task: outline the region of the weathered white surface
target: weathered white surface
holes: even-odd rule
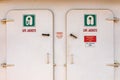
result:
[[[97,0],[91,1],[93,0],[86,1],[84,0],[80,1],[76,0],[68,1],[70,0],[62,1],[43,1],[32,1],[34,0],[28,1],[23,1],[19,0],[11,1],[6,1],[2,0],[1,2],[0,0],[0,19],[6,18],[7,13],[9,10],[16,9],[51,9],[54,13],[54,19],[55,33],[58,32],[63,32],[64,36],[62,39],[57,39],[55,36],[55,63],[58,65],[55,68],[55,80],[64,80],[66,79],[65,75],[66,75],[64,64],[66,63],[66,48],[65,28],[66,27],[65,22],[65,16],[68,10],[73,9],[106,9],[111,9],[114,14],[114,16],[120,18],[120,1],[118,0],[111,0],[113,1],[107,0]],[[0,63],[2,63],[6,61],[5,54],[6,56],[6,51],[5,46],[6,48],[5,41],[6,43],[5,35],[7,34],[4,34],[6,30],[6,25],[1,23],[0,24],[0,57]],[[120,22],[116,22],[118,23],[115,23],[115,31],[114,29],[115,35],[115,49],[116,61],[120,62],[120,43]],[[6,80],[5,75],[5,69],[0,68],[0,80]],[[116,80],[119,80],[120,78],[120,76],[117,76],[118,75],[120,75],[120,68],[118,68],[116,72],[116,76]],[[56,36],[56,35],[57,34],[53,35]],[[107,34],[107,31],[106,32]]]

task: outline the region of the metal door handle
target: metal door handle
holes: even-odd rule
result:
[[[76,37],[75,35],[71,33],[70,36],[76,39],[77,39],[77,35]]]
[[[47,53],[47,61],[46,59],[47,62],[45,63],[49,64],[50,63],[49,60],[49,55],[51,54]]]
[[[72,53],[70,56],[70,64],[74,64],[74,55]]]
[[[16,66],[13,64],[2,63],[1,66],[2,67],[4,68]]]
[[[42,36],[50,36],[50,34],[42,33]]]
[[[107,66],[118,67],[120,66],[120,63],[116,63],[112,64],[107,64]]]

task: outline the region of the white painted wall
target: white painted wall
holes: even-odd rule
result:
[[[64,65],[66,62],[66,49],[65,43],[66,45],[65,36],[65,16],[68,10],[73,9],[109,9],[113,11],[115,17],[116,17],[120,18],[120,1],[115,0],[109,1],[111,0],[99,0],[79,1],[76,0],[75,2],[74,0],[68,1],[69,0],[63,1],[51,1],[53,0],[47,1],[36,1],[30,0],[32,1],[18,1],[12,0],[14,1],[0,1],[0,20],[6,18],[7,13],[9,10],[16,9],[51,9],[53,11],[54,15],[54,21],[55,33],[58,32],[62,32],[64,33],[64,37],[61,39],[57,39],[55,36],[55,63],[58,65],[55,68],[55,76],[56,74],[55,80],[66,80],[65,73],[65,69]],[[6,50],[5,47],[6,47],[5,44],[6,40],[5,33],[5,24],[0,23],[0,63],[6,62],[5,61]],[[116,23],[115,24],[115,47],[116,59],[119,63],[120,61],[120,35],[119,37],[120,31],[120,21]],[[0,80],[6,80],[5,77],[5,70],[0,68]],[[119,80],[120,78],[119,74],[120,76],[120,68],[116,69],[116,80]]]

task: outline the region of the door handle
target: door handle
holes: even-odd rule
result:
[[[70,56],[70,64],[74,64],[74,55],[72,53]]]
[[[42,33],[42,36],[50,36],[50,34]]]
[[[113,64],[107,64],[107,66],[111,66],[116,68],[120,66],[120,63],[115,63]]]
[[[51,54],[47,53],[47,58],[46,63],[49,64],[50,63],[49,60],[49,55]]]
[[[1,66],[3,68],[12,67],[16,65],[12,64],[2,63]]]
[[[70,36],[76,39],[77,39],[77,35],[76,37],[75,35],[71,33]]]

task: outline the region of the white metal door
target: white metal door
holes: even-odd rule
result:
[[[107,65],[111,64],[114,64],[114,34],[113,21],[108,21],[111,19],[113,19],[113,15],[111,11],[107,10],[72,10],[68,12],[67,17],[67,56],[67,80],[114,80],[114,67],[110,66]]]
[[[7,80],[53,80],[53,15],[51,11],[47,10],[15,10],[8,12],[7,19],[7,31],[6,29],[7,35],[7,59],[6,63],[8,64],[5,64],[7,68],[6,67],[7,73]]]

